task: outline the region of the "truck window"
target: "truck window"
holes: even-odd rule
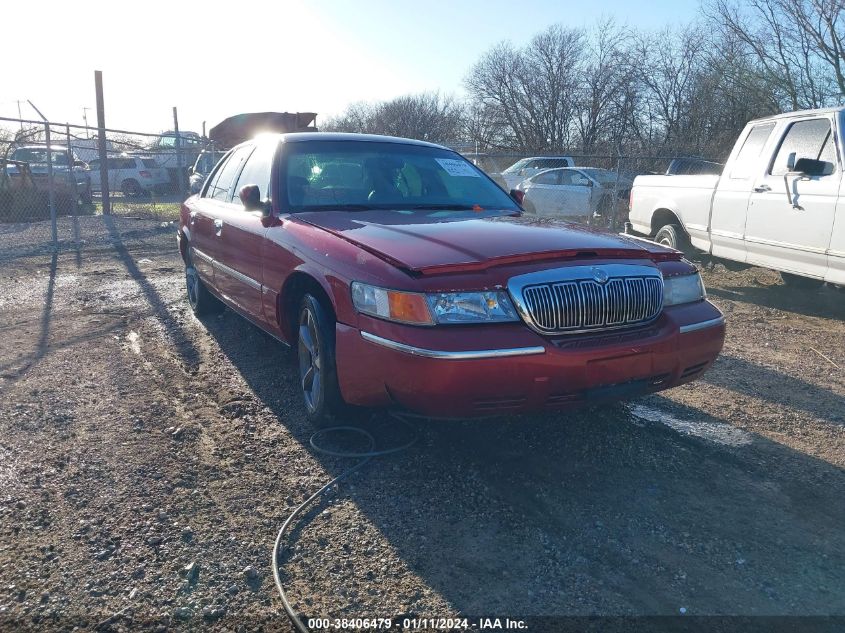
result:
[[[730,175],[730,179],[745,179],[750,177],[754,168],[771,133],[774,128],[774,123],[758,125],[753,127],[747,136],[734,162]]]
[[[771,164],[769,174],[776,176],[781,176],[788,172],[787,163],[789,155],[794,152],[797,160],[801,158],[806,158],[827,161],[830,165],[824,175],[829,175],[835,171],[836,161],[836,154],[830,122],[827,118],[821,118],[794,122],[789,128],[781,143]]]

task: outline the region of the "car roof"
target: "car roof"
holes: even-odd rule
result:
[[[572,156],[530,156],[532,157],[527,157],[521,160],[533,160],[542,159],[540,160],[549,159],[561,159],[572,160]]]
[[[260,137],[276,137],[285,143],[310,142],[354,141],[361,142],[379,142],[421,146],[454,151],[444,146],[420,140],[389,136],[368,134],[350,133],[315,132],[294,132],[296,133],[273,134],[264,134]]]
[[[836,114],[845,111],[845,107],[830,107],[832,108],[809,109],[783,113],[751,120],[749,123],[753,123],[803,117],[815,115]]]

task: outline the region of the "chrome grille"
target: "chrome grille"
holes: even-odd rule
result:
[[[648,322],[658,317],[663,305],[663,281],[659,271],[649,266],[616,264],[601,266],[578,266],[516,277],[509,282],[509,288],[526,323],[541,333],[548,334],[618,328]]]

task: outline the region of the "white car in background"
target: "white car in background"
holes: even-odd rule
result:
[[[564,156],[540,156],[536,157],[529,157],[521,159],[503,171],[499,174],[492,174],[493,178],[503,185],[506,190],[514,189],[520,182],[540,172],[548,169],[570,167],[574,166],[574,162],[573,158]]]
[[[616,172],[605,169],[589,167],[552,169],[543,171],[519,183],[514,189],[524,192],[522,205],[526,212],[549,217],[588,217],[612,210],[619,199],[627,199],[633,182],[626,176],[622,176],[617,180]]]
[[[136,197],[149,194],[153,192],[164,192],[170,185],[170,180],[167,171],[159,166],[155,159],[124,155],[108,157],[108,184],[110,192],[121,191],[126,197]],[[100,160],[94,159],[89,162],[92,190],[101,191],[101,185]]]

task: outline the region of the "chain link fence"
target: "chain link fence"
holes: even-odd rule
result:
[[[15,119],[0,119],[0,258],[67,248],[79,249],[102,233],[97,219],[106,214],[129,220],[149,220],[165,227],[178,221],[181,201],[199,190],[206,176],[224,153],[224,149],[192,132],[137,132],[122,130],[105,130],[105,158],[103,162],[97,129],[84,126]],[[722,165],[706,158],[586,154],[567,154],[560,156],[537,156],[524,153],[472,151],[466,144],[457,148],[508,191],[517,189],[527,212],[619,231],[627,220],[630,192],[635,176],[643,174],[676,173],[680,174],[719,173]]]
[[[222,149],[192,132],[138,132],[108,129],[105,133],[105,161],[101,160],[97,129],[85,126],[17,119],[0,118],[0,259],[65,249],[79,249],[102,234],[100,226],[103,214],[168,224],[178,221],[180,205],[192,189],[196,190],[222,153]]]

